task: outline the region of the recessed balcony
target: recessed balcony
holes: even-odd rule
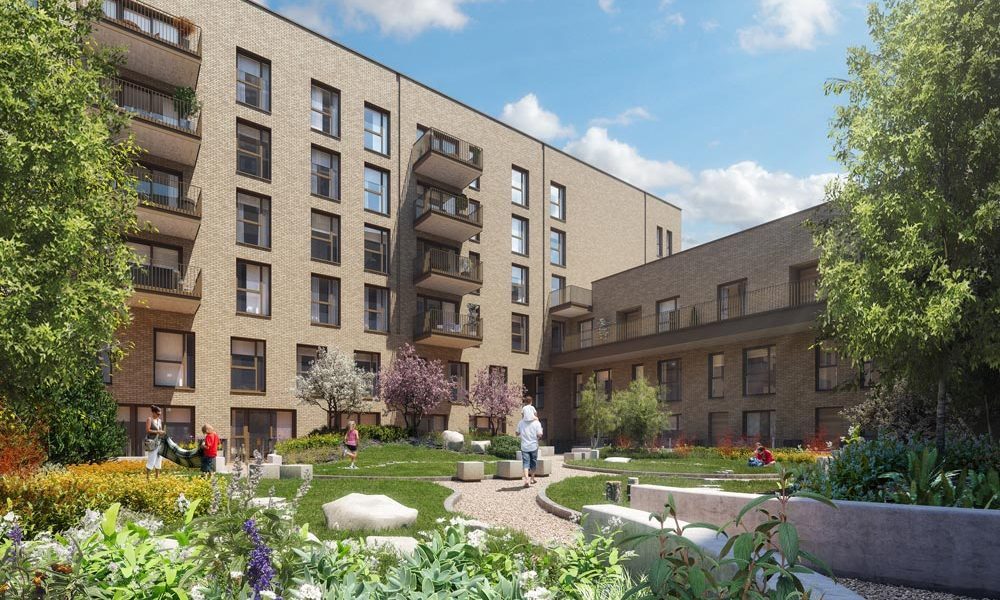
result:
[[[413,170],[417,174],[445,184],[456,189],[463,189],[483,174],[482,148],[434,129],[428,129],[417,141],[414,148],[415,160]]]
[[[482,318],[457,314],[453,312],[443,312],[439,310],[428,310],[417,314],[414,318],[414,341],[419,344],[456,349],[462,349],[480,346],[482,342]]]
[[[201,65],[201,28],[185,17],[178,17],[134,0],[102,0],[102,17],[95,25],[93,35],[100,44],[107,46],[124,47],[126,51],[124,68],[178,87],[196,87]]]
[[[463,295],[473,292],[482,287],[483,281],[481,260],[436,248],[426,248],[416,256],[414,264],[414,284],[424,289],[452,295]]]
[[[131,271],[134,292],[128,303],[131,307],[188,314],[194,314],[199,309],[202,292],[201,274],[200,269],[185,265],[143,264],[132,264]]]
[[[592,290],[572,285],[552,291],[550,295],[550,315],[565,318],[574,318],[589,314],[592,310]]]
[[[114,78],[110,83],[116,105],[132,115],[131,130],[138,146],[153,155],[184,165],[195,165],[200,147],[200,123],[196,107],[188,100],[171,96],[135,83]]]
[[[457,242],[464,242],[482,231],[482,215],[479,205],[468,200],[464,195],[452,193],[434,187],[424,187],[422,195],[417,199],[415,206],[415,229],[421,232]]]
[[[157,174],[151,174],[139,179],[137,187],[139,202],[137,209],[137,216],[140,224],[147,223],[155,227],[158,233],[168,236],[191,240],[195,239],[199,230],[201,221],[201,189],[196,186],[172,182]]]

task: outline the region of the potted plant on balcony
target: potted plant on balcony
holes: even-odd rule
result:
[[[194,31],[196,26],[194,22],[185,17],[176,17],[173,24],[182,38],[188,38]]]
[[[195,91],[189,87],[180,87],[175,89],[173,97],[176,111],[180,122],[180,126],[187,129],[195,129],[192,125],[191,120],[199,114],[202,106],[198,99]]]

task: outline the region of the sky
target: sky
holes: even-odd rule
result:
[[[824,95],[824,81],[847,76],[845,61],[847,47],[867,44],[866,6],[857,0],[258,0],[290,18],[399,71],[672,202],[683,209],[683,248],[695,245],[821,203],[825,184],[840,172],[828,135],[835,106],[846,100]]]

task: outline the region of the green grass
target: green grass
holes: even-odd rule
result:
[[[414,536],[415,532],[436,528],[435,520],[440,517],[450,518],[452,514],[445,511],[443,504],[452,491],[434,482],[349,479],[326,480],[314,479],[312,487],[301,503],[296,520],[298,524],[308,523],[310,531],[322,539],[338,539],[371,535],[399,535]],[[359,530],[345,531],[327,529],[322,505],[354,492],[368,494],[384,494],[406,506],[418,510],[418,518],[413,527],[384,530],[376,532]],[[301,482],[296,480],[280,480],[271,482],[263,480],[257,495],[265,495],[272,482],[274,486],[274,495],[292,499]]]
[[[749,467],[743,459],[728,459],[720,457],[691,456],[683,458],[668,457],[652,459],[634,459],[627,463],[609,463],[602,460],[593,460],[571,461],[575,465],[602,468],[625,472],[642,471],[668,473],[696,473],[713,474],[723,470],[729,470],[741,474],[776,474],[774,467]]]
[[[599,476],[581,476],[568,478],[547,487],[545,493],[553,502],[580,512],[585,505],[608,503],[604,496],[605,481],[621,480],[624,491],[628,476],[618,476],[610,475],[606,477]],[[771,481],[709,481],[698,479],[693,479],[662,477],[640,477],[640,483],[644,484],[677,487],[695,487],[706,484],[719,485],[723,491],[749,493],[765,493],[775,490],[775,483]]]
[[[469,454],[406,444],[387,444],[360,448],[356,470],[347,470],[348,460],[342,459],[340,447],[327,449],[319,454],[313,454],[314,462],[314,473],[321,475],[340,475],[394,477],[415,476],[454,476],[456,472],[456,463],[462,461],[484,461],[486,474],[494,474],[497,457],[491,455]]]

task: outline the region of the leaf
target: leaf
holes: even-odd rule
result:
[[[739,512],[735,520],[738,523],[742,522],[743,518],[747,513],[770,500],[774,499],[774,494],[766,494],[758,497],[747,503]]]
[[[832,508],[837,508],[836,504],[831,500],[819,494],[810,491],[800,490],[792,494],[792,497],[799,497],[811,499],[822,503]]]
[[[799,547],[799,538],[795,527],[791,523],[783,522],[777,528],[779,543],[783,555],[789,564],[794,564],[798,561]]]
[[[118,503],[112,503],[105,512],[102,519],[101,526],[102,533],[107,537],[111,537],[115,534],[117,526],[117,520],[121,505]]]

